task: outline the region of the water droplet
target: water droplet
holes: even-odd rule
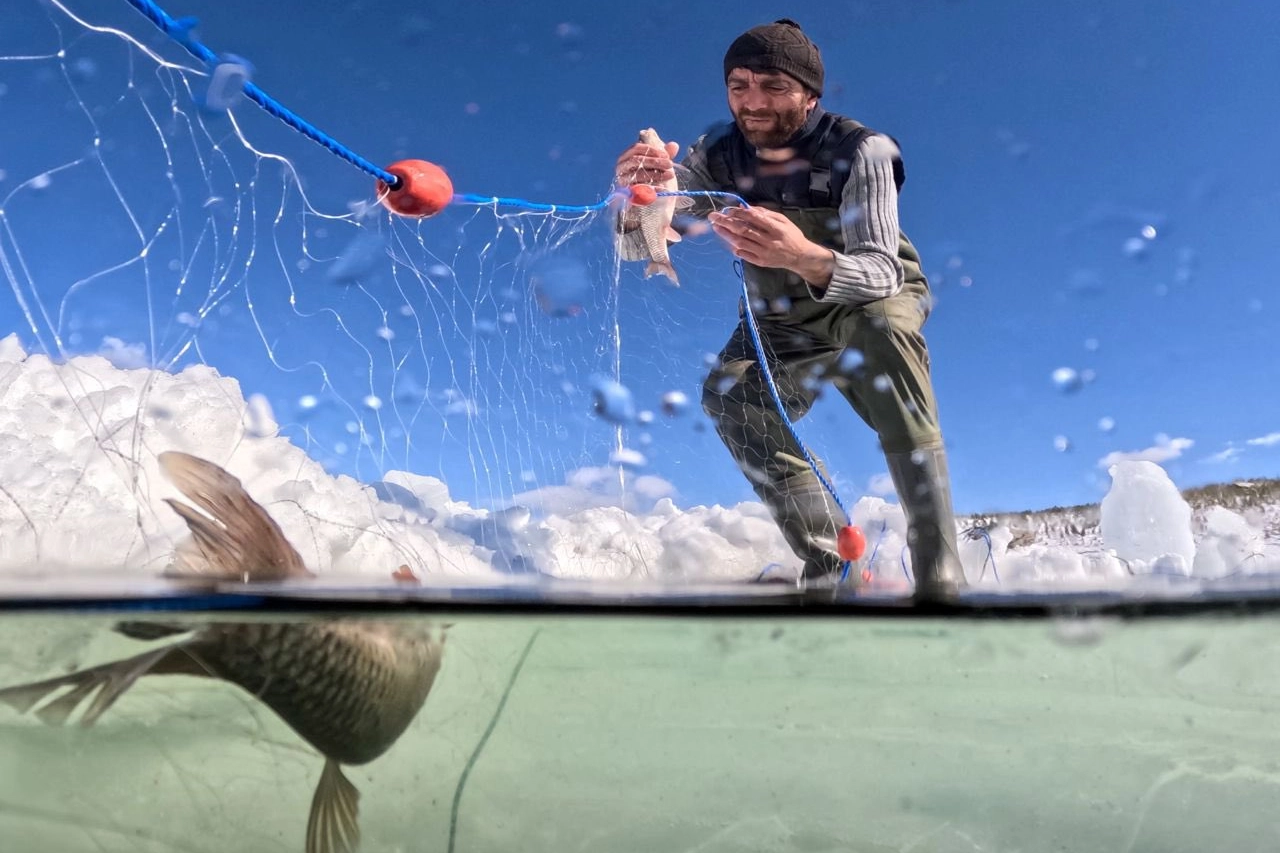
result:
[[[246,402],[246,409],[243,416],[243,423],[247,434],[254,437],[268,437],[276,434],[277,428],[270,402],[264,395],[257,393],[250,395]]]
[[[664,393],[661,398],[661,408],[665,415],[672,416],[677,416],[683,414],[687,409],[689,402],[688,397],[684,392],[676,390]]]
[[[593,383],[592,391],[593,397],[593,410],[599,417],[612,423],[621,424],[629,422],[635,418],[635,406],[630,390],[612,379],[598,378]]]
[[[360,231],[346,246],[339,257],[330,267],[327,274],[329,281],[340,284],[354,284],[372,274],[381,264],[387,253],[387,245],[383,235],[376,231],[366,229]]]
[[[582,314],[592,288],[592,282],[586,264],[574,258],[561,256],[536,262],[530,270],[528,281],[539,308],[549,316],[559,318],[576,317]]]
[[[628,448],[621,448],[611,452],[609,463],[623,467],[634,469],[641,468],[647,465],[647,458],[640,452],[636,450]]]
[[[1054,370],[1052,374],[1052,381],[1059,391],[1066,393],[1073,393],[1077,391],[1082,387],[1083,383],[1082,377],[1075,369],[1063,366]]]

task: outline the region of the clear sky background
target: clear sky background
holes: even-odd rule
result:
[[[1109,454],[1141,454],[1163,463],[1179,485],[1280,473],[1277,271],[1280,267],[1279,7],[1269,2],[1204,5],[1190,2],[1031,4],[1018,2],[652,3],[640,8],[591,2],[436,4],[187,0],[166,10],[199,18],[204,43],[251,59],[261,87],[377,164],[417,156],[445,166],[459,191],[572,204],[595,203],[608,189],[614,157],[646,125],[685,145],[726,113],[720,65],[725,46],[749,25],[794,16],[824,50],[828,107],[896,136],[907,163],[901,222],[922,253],[939,302],[927,330],[960,511],[1026,508],[1097,500],[1105,486]],[[685,286],[671,290],[626,264],[617,279],[600,221],[573,235],[530,218],[498,224],[489,214],[457,210],[420,224],[327,222],[280,198],[279,167],[239,150],[225,118],[207,117],[188,146],[199,113],[183,90],[167,95],[151,63],[112,38],[94,37],[35,0],[19,0],[0,33],[0,247],[10,265],[0,295],[0,332],[18,331],[33,349],[59,327],[67,353],[111,348],[114,358],[205,360],[269,400],[280,422],[333,468],[374,480],[392,466],[444,477],[459,497],[485,499],[556,484],[575,469],[606,463],[615,430],[590,412],[590,375],[616,369],[644,409],[670,389],[696,397],[706,353],[716,351],[736,321],[737,287],[726,252],[709,239],[691,240],[673,253]],[[732,503],[752,495],[719,443],[692,414],[625,429],[624,442],[649,457],[645,473],[670,482],[678,503]],[[372,195],[371,179],[242,102],[234,112],[251,141],[292,161],[314,207],[332,214]],[[838,400],[824,400],[800,428],[850,499],[884,486],[875,438]],[[119,26],[174,61],[182,58],[121,0],[80,0],[69,5],[88,20]],[[587,309],[575,317],[546,317],[531,296],[539,279],[571,292]],[[223,237],[241,223],[220,267],[198,238],[207,222]],[[401,263],[358,249],[353,238],[387,234]],[[96,119],[103,164],[38,176],[92,152]],[[176,210],[151,251],[123,271],[105,273],[139,249]],[[1052,378],[1064,366],[1089,379],[1065,392]],[[209,139],[230,140],[227,169],[209,157]],[[196,335],[180,317],[210,303],[216,301]],[[354,282],[332,280],[338,257],[357,266]],[[357,451],[360,423],[386,455]],[[141,112],[136,90],[164,109]]]

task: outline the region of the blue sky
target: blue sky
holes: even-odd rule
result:
[[[903,145],[908,177],[900,217],[933,279],[938,305],[927,328],[959,510],[1020,509],[1099,498],[1108,454],[1148,451],[1183,485],[1237,477],[1280,475],[1280,408],[1275,373],[1280,257],[1280,119],[1275,110],[1280,12],[1272,2],[1239,3],[1207,13],[1196,3],[855,2],[834,4],[658,3],[635,8],[591,2],[437,4],[188,1],[167,11],[197,17],[205,44],[250,59],[261,87],[377,164],[411,155],[443,164],[458,191],[572,204],[593,203],[608,189],[613,159],[644,125],[684,144],[725,114],[720,62],[727,43],[746,27],[785,15],[796,17],[822,47],[827,69],[827,106],[894,135]],[[591,414],[586,386],[616,364],[643,409],[669,389],[696,395],[705,353],[717,350],[734,323],[737,288],[726,253],[711,240],[691,240],[673,253],[685,287],[670,290],[625,265],[618,280],[599,222],[573,235],[457,210],[420,224],[354,226],[303,214],[295,193],[281,201],[279,167],[228,146],[228,168],[209,158],[209,138],[230,139],[227,119],[209,116],[187,146],[198,110],[178,91],[176,121],[153,68],[110,37],[90,37],[36,0],[18,0],[17,23],[0,32],[0,57],[49,54],[66,44],[69,83],[56,60],[0,60],[0,194],[9,231],[0,248],[23,260],[35,284],[15,287],[55,312],[36,325],[82,331],[68,350],[96,349],[107,335],[162,356],[193,340],[183,317],[213,293],[216,304],[181,363],[203,359],[268,399],[294,439],[367,480],[392,466],[444,477],[458,497],[483,499],[555,483],[570,469],[605,462],[615,429]],[[658,418],[652,427],[629,426],[624,439],[649,457],[648,473],[671,481],[682,505],[750,499],[747,485],[698,417]],[[234,113],[257,147],[289,158],[317,210],[339,214],[371,192],[371,179],[244,103]],[[802,436],[828,460],[843,493],[853,500],[884,470],[871,433],[833,399],[801,424]],[[373,254],[359,284],[326,281],[324,273],[369,228],[390,236],[402,263]],[[121,0],[69,3],[90,20],[120,27],[173,60],[183,59]],[[537,277],[577,291],[587,310],[575,317],[545,317],[530,294]],[[12,193],[20,183],[90,152],[95,133],[86,115],[96,119],[108,172],[94,167],[56,172],[47,188]],[[107,275],[139,228],[153,235],[171,210],[179,213],[142,262]],[[220,266],[196,246],[205,223],[224,236],[238,215],[243,228]],[[0,332],[31,334],[11,285],[0,289]],[[1058,367],[1091,372],[1092,381],[1067,394],[1051,378]],[[360,453],[347,425],[360,421],[386,455]],[[160,106],[157,123],[132,104],[131,81]],[[170,264],[158,256],[187,227]],[[259,204],[257,225],[244,229],[250,199]],[[297,403],[311,394],[321,403],[313,413]]]

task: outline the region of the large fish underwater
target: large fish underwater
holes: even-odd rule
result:
[[[326,759],[311,806],[306,835],[306,853],[351,853],[359,848],[358,791],[342,772],[341,765],[360,765],[378,758],[397,740],[422,708],[440,667],[444,640],[443,630],[416,623],[329,620],[291,623],[216,623],[193,625],[151,622],[124,622],[115,627],[123,635],[142,641],[186,634],[183,639],[133,657],[40,682],[0,689],[0,700],[22,713],[35,709],[35,715],[51,726],[66,723],[81,704],[93,697],[78,722],[91,727],[141,676],[180,675],[216,678],[238,685],[270,708]],[[158,457],[163,470],[181,492],[200,509],[169,498],[165,500],[186,522],[192,536],[176,549],[172,575],[257,581],[272,581],[313,576],[270,515],[247,494],[237,479],[215,464],[187,454],[167,451]],[[54,700],[39,704],[61,688],[71,688]]]

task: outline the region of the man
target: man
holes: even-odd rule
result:
[[[792,421],[801,418],[816,400],[820,380],[831,382],[877,435],[909,526],[908,538],[918,600],[945,600],[966,584],[957,554],[947,463],[929,371],[929,355],[921,330],[931,307],[930,292],[915,249],[898,228],[898,190],[904,174],[894,141],[819,106],[825,77],[820,52],[794,21],[784,19],[748,30],[732,43],[723,59],[728,105],[734,120],[698,139],[680,166],[672,163],[679,146],[632,145],[617,160],[618,185],[657,184],[676,178],[682,190],[725,191],[741,195],[751,207],[732,206],[717,212],[710,203],[689,209],[707,217],[742,265],[756,315],[769,368]],[[806,579],[826,578],[841,570],[835,537],[846,519],[809,466],[771,398],[744,317],[724,348],[703,386],[703,408],[798,556]],[[619,249],[628,261],[646,258],[631,208],[619,217]]]

